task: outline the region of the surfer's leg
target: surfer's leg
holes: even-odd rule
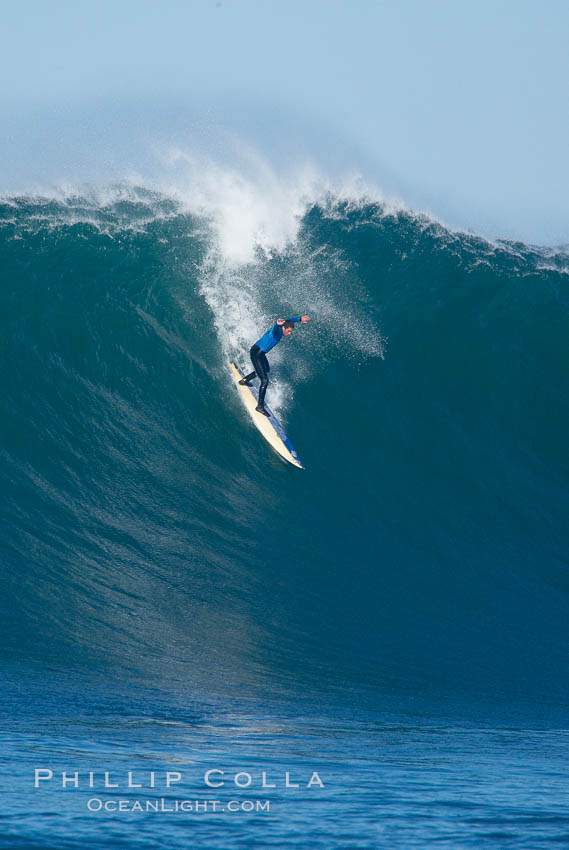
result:
[[[266,356],[264,352],[261,352],[258,359],[257,373],[259,376],[261,381],[258,399],[258,408],[264,408],[264,401],[269,381],[268,374],[270,367]]]
[[[261,349],[255,343],[250,350],[250,358],[252,363],[255,370],[242,378],[239,382],[239,384],[244,385],[249,385],[252,380],[257,376],[256,365],[256,358],[261,351]]]
[[[255,344],[252,348],[250,354],[252,363],[256,373],[260,380],[260,385],[257,408],[258,412],[266,413],[264,406],[264,401],[267,388],[269,382],[268,373],[270,369],[268,361],[264,352]]]

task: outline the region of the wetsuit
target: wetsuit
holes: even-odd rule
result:
[[[257,375],[261,381],[258,398],[258,407],[264,407],[264,400],[269,380],[268,375],[270,368],[266,355],[273,347],[279,343],[283,336],[282,326],[275,322],[272,328],[265,333],[250,349],[250,356],[255,371],[246,376],[241,382],[248,383]],[[301,317],[286,319],[285,321],[300,322]]]

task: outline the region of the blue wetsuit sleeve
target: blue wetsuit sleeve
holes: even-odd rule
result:
[[[290,318],[286,319],[286,321],[297,322],[301,322],[301,317],[297,317],[295,318]]]

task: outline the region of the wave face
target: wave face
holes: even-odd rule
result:
[[[340,193],[279,192],[263,206],[245,184],[216,176],[192,204],[172,193],[127,185],[63,196],[4,198],[1,206],[2,436],[2,615],[6,636],[0,651],[6,660],[93,669],[140,681],[243,693],[364,692],[564,703],[567,641],[568,457],[567,355],[569,258],[566,252],[484,240],[377,201]],[[271,353],[269,400],[280,414],[308,470],[301,472],[280,462],[251,425],[232,386],[227,362],[234,356],[245,366],[249,347],[277,316],[305,312],[313,318]]]

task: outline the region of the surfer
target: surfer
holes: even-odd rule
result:
[[[288,336],[292,333],[295,323],[305,323],[310,320],[310,316],[304,315],[300,317],[285,319],[279,318],[272,328],[267,331],[250,349],[250,357],[255,371],[247,375],[238,382],[242,385],[248,385],[254,377],[258,376],[261,382],[258,397],[258,403],[255,409],[266,416],[270,415],[263,405],[267,388],[269,382],[268,375],[270,368],[266,355],[284,336]]]

